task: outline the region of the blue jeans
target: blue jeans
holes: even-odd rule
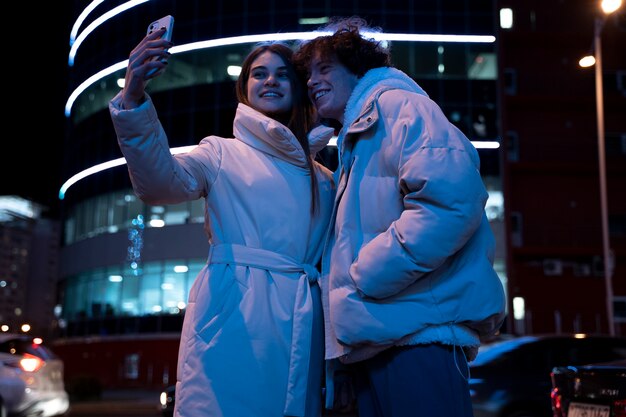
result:
[[[462,348],[439,344],[427,344],[390,348],[367,360],[350,365],[354,373],[358,412],[359,417],[473,417],[471,401],[468,384],[469,368]]]

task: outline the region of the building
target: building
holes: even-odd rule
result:
[[[64,169],[67,180],[60,191],[64,212],[60,273],[59,298],[62,307],[60,332],[54,348],[65,360],[67,379],[96,379],[105,386],[161,386],[174,380],[179,336],[188,290],[207,257],[208,243],[203,231],[203,201],[166,206],[146,206],[134,196],[108,113],[107,103],[119,90],[118,80],[123,78],[129,53],[145,34],[148,23],[170,13],[175,19],[172,54],[166,74],[150,82],[149,89],[173,148],[187,149],[209,134],[230,136],[235,108],[234,79],[229,67],[239,65],[256,41],[287,35],[289,43],[325,22],[329,16],[359,15],[391,34],[477,35],[459,42],[448,39],[423,41],[417,36],[390,41],[395,65],[413,77],[442,108],[448,117],[480,147],[481,172],[491,195],[488,213],[500,244],[495,267],[506,282],[503,221],[497,100],[496,17],[492,1],[480,0],[423,2],[409,1],[296,2],[278,0],[268,3],[246,0],[205,2],[200,0],[141,2],[119,13],[106,3],[94,2],[90,12],[86,4],[76,4],[70,56],[70,92],[66,106],[67,124]],[[243,35],[261,35],[243,39]]]
[[[55,309],[58,272],[60,225],[58,221],[42,218],[40,205],[16,196],[0,196],[0,332],[16,332],[28,331],[43,337],[53,337],[57,335],[57,320],[53,313]]]
[[[603,257],[597,123],[596,118],[594,69],[579,67],[578,62],[581,57],[590,53],[594,38],[594,21],[600,14],[600,1],[557,1],[535,2],[502,0],[497,2],[498,10],[510,9],[512,27],[498,29],[499,92],[498,96],[503,155],[502,176],[506,217],[506,247],[509,300],[509,328],[517,333],[570,332],[610,333],[607,304],[614,305],[615,334],[625,334],[626,288],[626,55],[622,52],[626,37],[626,11],[624,6],[606,20],[602,33],[604,111],[609,241],[613,256],[612,277],[612,297],[607,297]]]

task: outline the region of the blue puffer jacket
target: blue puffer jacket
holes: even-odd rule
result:
[[[392,68],[376,68],[361,77],[347,104],[345,122],[338,139],[340,163],[336,173],[337,193],[333,211],[337,218],[327,237],[322,269],[326,330],[326,359],[338,358],[347,363],[365,359],[390,346],[438,342],[464,347],[470,361],[474,358],[480,344],[480,337],[494,334],[502,323],[505,313],[505,297],[502,283],[493,268],[495,241],[484,210],[488,194],[480,176],[478,152],[464,134],[448,121],[441,110],[413,80],[399,70]]]

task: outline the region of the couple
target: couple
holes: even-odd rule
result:
[[[182,333],[178,361],[175,416],[182,417],[209,416],[242,417],[321,416],[323,385],[327,389],[326,408],[342,407],[355,395],[360,417],[447,416],[473,416],[467,383],[469,362],[476,356],[481,337],[494,334],[502,323],[505,306],[503,288],[492,267],[494,240],[484,210],[487,194],[480,176],[478,154],[468,139],[446,119],[441,110],[411,78],[391,66],[389,51],[361,34],[369,29],[360,17],[333,20],[326,29],[334,33],[303,43],[296,52],[280,43],[257,46],[245,60],[235,88],[239,102],[233,126],[234,138],[206,137],[189,153],[172,156],[154,106],[144,90],[148,79],[161,74],[167,64],[149,57],[167,57],[169,42],[159,39],[159,33],[147,35],[130,54],[125,87],[110,103],[110,112],[136,195],[149,204],[171,204],[202,197],[206,200],[205,227],[211,245],[208,260],[191,288]],[[338,129],[339,165],[334,175],[314,158]],[[153,68],[159,69],[152,77],[145,76]]]

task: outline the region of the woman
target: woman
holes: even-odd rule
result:
[[[333,189],[330,171],[313,161],[312,156],[328,142],[333,129],[318,127],[305,135],[314,122],[304,83],[298,77],[291,62],[292,49],[277,43],[257,46],[245,60],[236,87],[239,103],[234,122],[234,138],[206,137],[189,153],[172,156],[164,132],[150,98],[144,91],[147,80],[161,74],[167,64],[151,57],[167,58],[168,41],[159,39],[160,31],[146,36],[130,54],[124,89],[110,102],[110,111],[120,147],[126,159],[135,193],[147,204],[172,204],[199,198],[205,198],[205,229],[211,244],[207,263],[198,275],[190,292],[181,338],[178,362],[175,415],[179,417],[200,416],[320,416],[323,360],[323,328],[316,265],[321,258],[322,240],[329,221]],[[149,78],[145,75],[155,67],[157,72]]]

